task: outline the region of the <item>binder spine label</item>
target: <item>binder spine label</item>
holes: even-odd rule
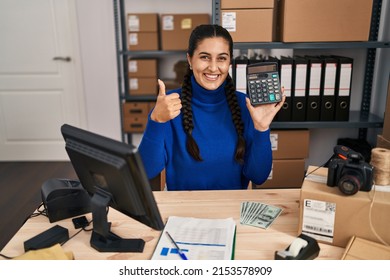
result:
[[[350,92],[351,77],[352,69],[352,64],[343,64],[342,66],[341,64],[340,77],[339,91],[338,95],[341,96],[349,96]]]
[[[281,65],[281,78],[280,76],[281,87],[284,87],[284,95],[287,97],[291,97],[291,91],[292,73],[292,65],[288,64],[284,65],[285,64]]]
[[[242,92],[246,93],[247,89],[246,80],[246,69],[247,65],[245,64],[237,64],[236,67],[236,86],[237,90]]]
[[[296,65],[296,74],[294,96],[299,97],[305,97],[306,91],[306,83],[307,65],[305,64],[298,65],[300,64]]]
[[[309,95],[312,96],[318,96],[320,95],[321,77],[321,65],[320,63],[316,63],[311,65],[310,82]]]
[[[325,74],[324,90],[323,95],[326,96],[334,96],[335,92],[335,88],[336,74],[337,67],[335,63],[330,63],[326,65]]]

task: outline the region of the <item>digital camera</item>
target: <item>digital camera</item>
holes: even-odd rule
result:
[[[362,156],[358,153],[354,152],[350,152],[345,159],[335,158],[331,159],[328,166],[328,170],[327,185],[333,187],[338,186],[341,192],[347,195],[352,195],[360,191],[370,191],[372,187],[373,183],[373,167],[369,164],[363,160]]]

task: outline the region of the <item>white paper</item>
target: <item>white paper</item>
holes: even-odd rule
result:
[[[169,217],[152,257],[152,260],[179,260],[181,259],[174,245],[166,234],[167,230],[179,247],[189,260],[230,260],[232,256],[235,234],[236,223],[232,218],[222,219],[203,219],[188,217],[182,217],[173,216]]]

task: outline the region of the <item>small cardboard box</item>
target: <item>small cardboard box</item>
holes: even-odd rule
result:
[[[273,159],[300,159],[307,158],[309,154],[309,130],[271,130],[270,136],[271,142],[272,147]]]
[[[133,133],[140,133],[144,131],[145,130],[148,118],[146,117],[128,117],[123,119],[123,131]]]
[[[272,9],[245,9],[223,10],[221,12],[222,16],[221,25],[228,30],[231,35],[234,42],[270,42],[274,41],[276,33],[275,30],[275,10],[271,8]]]
[[[304,177],[305,167],[305,159],[280,159],[278,160],[273,160],[272,170],[267,180],[261,185],[252,184],[252,189],[269,188],[300,188]]]
[[[127,102],[123,103],[123,116],[124,118],[131,117],[147,117],[147,116],[149,112],[149,103],[147,102]]]
[[[390,247],[388,246],[367,240],[354,236],[350,240],[342,257],[342,260],[390,260]]]
[[[158,85],[156,76],[151,78],[130,78],[129,81],[129,91],[130,95],[157,95],[158,90],[157,89]]]
[[[236,0],[221,0],[221,9],[244,9],[265,8],[274,8],[275,6],[275,0],[242,0],[238,1]]]
[[[162,14],[160,18],[161,18],[161,50],[187,50],[188,46],[188,41],[191,33],[193,29],[197,26],[201,24],[210,24],[210,18],[209,14]]]
[[[145,77],[157,77],[157,70],[158,68],[157,63],[157,59],[130,59],[128,63],[128,74],[129,78],[134,77],[140,77],[138,78]]]
[[[129,13],[127,16],[127,28],[128,32],[158,32],[158,14],[156,13]]]
[[[314,0],[281,0],[281,12],[280,16],[281,36],[281,40],[285,42],[342,41],[367,41],[369,37],[373,0]]]
[[[373,188],[370,192],[360,191],[353,195],[343,195],[340,191],[338,187],[330,187],[326,185],[327,177],[327,168],[321,168],[306,177],[301,188],[300,205],[300,218],[298,234],[303,233],[312,237],[319,241],[341,247],[346,247],[352,236],[357,236],[375,242],[380,242],[377,235],[386,242],[390,244],[390,192]],[[312,172],[316,168],[310,165],[308,173]]]
[[[132,32],[128,33],[128,42],[129,50],[132,51],[140,51],[138,50],[146,51],[144,50],[150,51],[157,50],[159,49],[159,45],[158,32]]]

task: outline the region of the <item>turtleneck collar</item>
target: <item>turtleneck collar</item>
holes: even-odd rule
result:
[[[199,85],[195,79],[194,75],[191,76],[192,90],[192,98],[198,100],[203,103],[212,104],[218,103],[224,100],[226,100],[224,87],[225,88],[226,81],[223,82],[217,89],[213,90],[208,90]]]

